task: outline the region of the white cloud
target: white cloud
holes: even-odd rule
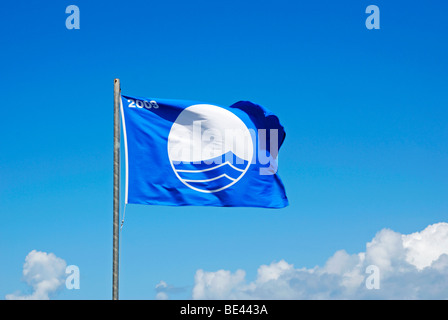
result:
[[[165,281],[161,281],[155,286],[156,292],[157,290],[156,299],[159,300],[166,300],[168,299],[168,295],[166,291],[168,287],[168,285]]]
[[[416,266],[420,270],[431,265],[432,262],[438,259],[441,253],[448,253],[448,223],[440,223],[438,224],[430,225],[425,230],[407,235],[403,235],[403,245],[407,250],[406,261]]]
[[[233,275],[230,271],[220,270],[216,272],[206,272],[202,270],[198,270],[195,275],[195,285],[193,289],[193,299],[222,299],[233,298],[234,293],[232,291],[240,286],[245,277],[245,272],[242,270],[237,270]]]
[[[169,294],[173,294],[180,293],[185,291],[185,288],[179,287],[175,287],[166,283],[166,282],[162,280],[155,287],[156,293],[156,297],[154,297],[158,300],[168,300],[169,298]]]
[[[66,262],[62,259],[57,257],[52,253],[48,253],[34,250],[29,253],[25,259],[25,263],[23,267],[23,280],[33,289],[32,293],[28,295],[19,293],[9,294],[4,297],[8,300],[48,300],[52,294],[58,291],[65,282],[65,278]]]
[[[371,241],[367,243],[365,252],[350,254],[343,250],[338,251],[331,257],[327,261],[323,267],[307,268],[297,268],[283,260],[260,266],[255,280],[248,283],[245,278],[245,271],[239,270],[234,273],[224,270],[213,272],[198,270],[195,276],[195,283],[192,294],[194,299],[448,299],[448,223],[438,223],[427,227],[423,231],[405,235],[386,229],[381,230]],[[370,265],[378,266],[380,286],[378,290],[366,288],[366,282],[371,275],[365,272]]]

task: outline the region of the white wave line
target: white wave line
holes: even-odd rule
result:
[[[225,177],[233,181],[237,180],[233,178],[232,178],[225,174],[224,174],[220,175],[220,176],[209,179],[199,180],[191,180],[183,179],[183,181],[188,182],[208,182],[220,179],[220,178]]]
[[[194,173],[204,172],[213,170],[223,166],[227,164],[231,166],[234,170],[236,170],[240,172],[244,172],[246,170],[240,169],[238,168],[233,165],[228,161],[225,161],[227,162],[218,165],[214,167],[200,170],[181,170],[183,169],[176,170],[177,172]]]

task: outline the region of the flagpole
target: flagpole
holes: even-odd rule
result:
[[[120,79],[114,79],[114,144],[113,167],[113,272],[112,295],[113,300],[119,300],[118,290],[119,260],[119,207],[120,185],[120,102],[121,96]]]

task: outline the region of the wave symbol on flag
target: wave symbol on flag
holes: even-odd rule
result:
[[[186,184],[195,189],[207,190],[210,192],[215,192],[238,180],[245,172],[248,162],[239,158],[231,152],[226,153],[226,154],[216,158],[203,161],[196,163],[192,162],[176,164],[174,166],[176,172],[181,180]]]

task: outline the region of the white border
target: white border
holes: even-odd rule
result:
[[[125,151],[125,204],[128,204],[128,150],[127,143],[126,126],[123,109],[122,96],[120,93],[120,107],[122,123],[123,132],[123,136]]]

